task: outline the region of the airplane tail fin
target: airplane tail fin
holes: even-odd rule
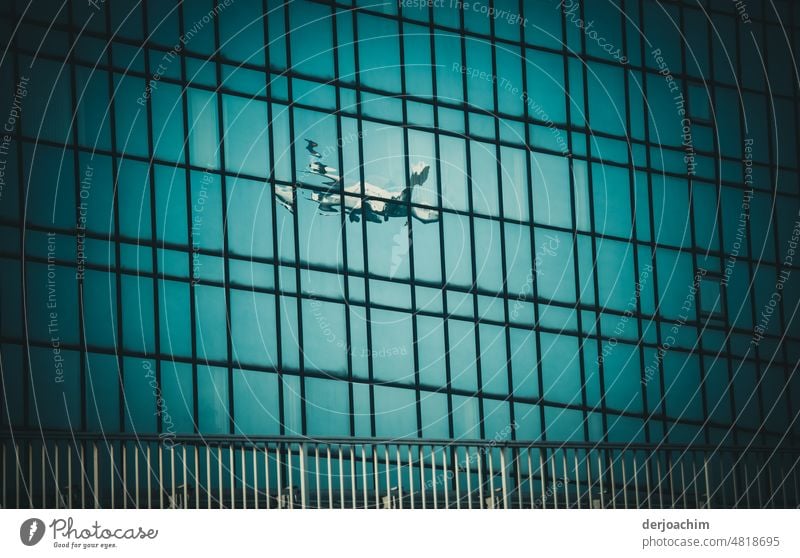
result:
[[[420,162],[412,167],[411,182],[411,186],[418,186],[423,184],[427,180],[430,169],[430,165]]]
[[[398,198],[401,202],[411,202],[411,198],[414,187],[422,185],[427,180],[430,169],[429,165],[420,162],[413,166],[410,178],[410,186],[402,190]]]

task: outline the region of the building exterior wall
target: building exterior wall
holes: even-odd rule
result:
[[[783,23],[757,3],[744,15],[730,2],[707,2],[711,23],[696,2],[625,1],[625,15],[594,2],[502,2],[421,6],[409,1],[356,10],[348,3],[230,0],[99,4],[47,2],[25,15],[2,60],[1,107],[11,107],[0,213],[1,318],[4,428],[84,431],[454,439],[760,444],[797,443],[800,404],[797,245],[799,229],[797,76],[786,71],[791,52],[798,53],[800,10],[790,2],[777,3]],[[375,220],[321,208],[326,184],[305,166],[316,160],[338,170],[345,186],[357,185],[340,205],[365,203],[361,183],[395,194],[410,184],[414,164],[431,167],[401,216]],[[0,7],[5,38],[25,6],[18,0]]]

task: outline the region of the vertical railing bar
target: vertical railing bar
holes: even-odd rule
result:
[[[640,503],[640,499],[638,483],[638,467],[636,449],[633,452],[633,458],[632,462],[633,468],[634,488],[635,494],[636,509],[641,509]]]
[[[398,501],[399,509],[403,509],[403,502],[402,479],[402,465],[400,455],[400,447],[398,444],[396,447],[396,472],[398,487]]]
[[[100,501],[99,474],[99,460],[98,449],[97,445],[94,441],[92,444],[93,452],[93,479],[94,501],[95,509],[100,509]]]
[[[287,457],[286,461],[287,465],[287,486],[289,505],[289,509],[294,509],[294,494],[293,475],[292,452],[292,447],[290,442],[287,446]]]
[[[223,509],[224,505],[224,496],[223,473],[223,448],[221,444],[217,446],[218,477],[219,506],[219,509]]]
[[[229,448],[229,469],[230,491],[231,509],[236,509],[235,500],[235,448],[233,443],[230,443]]]
[[[414,494],[413,469],[413,464],[412,449],[410,445],[407,448],[407,454],[409,477],[409,485],[410,507],[412,510],[415,509]]]
[[[426,509],[426,493],[425,476],[424,453],[424,446],[419,446],[420,468],[421,483],[422,505],[422,509]]]
[[[751,509],[750,496],[750,486],[748,470],[747,461],[743,462],[745,479],[744,488],[745,497],[746,501],[747,509]]]
[[[380,509],[380,501],[379,478],[379,469],[378,464],[379,458],[378,454],[379,448],[376,444],[372,447],[373,477],[374,481],[375,497],[375,509]]]
[[[5,441],[2,445],[2,505],[5,510],[8,506],[7,485],[7,459],[8,461],[6,444]]]
[[[350,465],[350,480],[351,478],[350,487],[350,491],[352,503],[352,509],[357,509],[357,483],[356,479],[355,456],[354,446],[350,445],[349,447]],[[343,501],[342,506],[344,506],[344,495],[341,496]]]
[[[20,460],[19,447],[16,441],[14,443],[15,467],[15,499],[16,509],[20,509],[20,482],[21,464]]]
[[[193,445],[194,463],[194,468],[195,490],[195,509],[200,509],[200,488],[201,484],[200,477],[199,454],[199,448],[197,444]],[[255,469],[255,453],[253,454],[254,467]]]
[[[476,450],[477,468],[478,488],[478,492],[479,500],[478,498],[479,509],[484,509],[485,502],[484,501],[484,494],[483,477],[481,452],[482,448],[478,447]]]
[[[330,445],[326,446],[327,466],[327,474],[328,496],[328,505],[329,509],[333,509],[334,506],[333,491],[332,460]]]
[[[265,504],[265,509],[270,509],[270,495],[271,497],[270,488],[270,478],[269,455],[269,447],[268,443],[264,443],[264,452],[265,474],[265,495],[266,499]]]
[[[531,509],[535,509],[535,502],[534,483],[532,469],[532,464],[531,453],[533,450],[532,446],[527,448],[528,475],[529,489],[530,503]],[[576,455],[576,468],[577,466],[577,453]]]
[[[72,491],[72,445],[68,443],[67,448],[67,472],[68,480],[67,485],[68,499],[68,503],[67,508],[72,509],[73,498]]]
[[[605,501],[603,480],[604,474],[600,453],[602,452],[600,451],[597,452],[598,474],[599,491],[600,499],[600,503],[601,509],[606,509]]]
[[[60,501],[62,497],[61,492],[59,474],[59,443],[56,439],[54,443],[55,465],[55,508],[60,509]],[[5,494],[5,444],[2,445],[2,462],[3,484],[3,498],[2,500],[4,508],[6,499]],[[113,479],[113,474],[111,476]]]
[[[109,460],[111,469],[110,480],[109,478],[110,486],[110,491],[111,509],[116,509],[115,504],[115,487],[114,478],[116,475],[117,469],[114,460],[114,443],[110,441],[109,446]],[[58,490],[58,482],[56,479],[56,485]],[[57,453],[58,446],[56,442],[56,451]],[[56,476],[57,478],[58,469],[56,468]],[[57,467],[58,463],[56,461],[56,467]],[[56,506],[58,508],[58,501]],[[60,489],[58,492],[60,493]]]
[[[242,472],[241,471],[242,489],[242,509],[247,509],[247,486],[246,463],[246,452],[244,444],[243,444],[240,449]]]
[[[316,495],[317,509],[322,509],[321,492],[320,465],[319,456],[319,445],[315,444],[314,448],[315,456],[315,473]]]
[[[587,471],[587,487],[588,509],[594,509],[594,501],[592,493],[593,485],[592,481],[591,466],[591,453],[589,449],[585,449],[585,459]]]
[[[561,449],[562,457],[562,465],[564,477],[565,503],[565,508],[570,510],[569,485],[569,477],[567,465],[567,450],[563,448]]]
[[[86,447],[85,442],[82,441],[80,445],[80,462],[81,484],[81,508],[86,509],[85,495],[86,473],[85,459],[86,459],[85,451]]]
[[[444,501],[445,509],[449,509],[449,484],[447,462],[447,452],[446,448],[442,448],[442,484],[444,488]]]
[[[159,509],[164,509],[164,501],[163,503],[165,489],[164,486],[163,463],[163,453],[161,444],[157,445],[158,450],[157,455],[158,453],[159,487]],[[126,493],[124,497],[127,497]]]
[[[685,481],[685,466],[683,456],[682,456],[680,464],[680,474],[682,486],[681,498],[683,501],[684,509],[688,509],[688,505],[687,488]]]
[[[34,501],[33,496],[34,492],[33,471],[33,442],[28,440],[28,482],[26,483],[29,508],[34,508]]]
[[[471,470],[471,464],[472,458],[469,446],[465,447],[465,468],[466,472],[467,494],[468,509],[473,509],[472,500],[472,493]]]
[[[756,487],[758,507],[763,509],[765,506],[765,504],[762,493],[761,480],[761,475],[759,471],[758,465],[754,465],[755,471],[754,483]],[[756,456],[756,463],[758,463],[758,459]]]
[[[546,474],[544,470],[544,465],[545,457],[543,456],[543,452],[546,452],[546,449],[540,448],[538,454],[539,452],[539,472],[542,495],[540,499],[542,505],[542,509],[547,509],[546,500]]]
[[[507,478],[507,466],[506,461],[505,450],[504,446],[499,448],[500,456],[501,478],[501,483],[503,503],[503,509],[509,509],[508,501]]]
[[[175,509],[176,505],[176,489],[175,460],[175,453],[174,446],[170,446],[170,471],[171,477],[170,481],[171,491],[171,496],[170,505],[171,509]]]
[[[301,509],[305,509],[307,505],[307,489],[306,466],[307,455],[305,445],[301,443],[299,448],[300,454],[299,458],[300,466],[300,473]]]
[[[152,444],[148,443],[146,453],[146,465],[148,474],[147,475],[147,505],[148,509],[152,509],[152,479],[151,456],[151,445]]]
[[[260,508],[259,497],[258,482],[258,478],[257,449],[254,444],[251,449],[253,469],[253,481],[254,503],[254,509],[258,510]]]
[[[189,506],[189,472],[186,466],[186,445],[181,446],[181,458],[183,462],[182,466],[183,470],[183,509],[187,509]]]
[[[552,485],[552,493],[553,499],[554,509],[558,509],[558,492],[557,473],[557,469],[555,461],[556,452],[557,450],[553,448],[550,455],[550,460],[552,475],[551,473]]]
[[[6,444],[5,441],[2,445],[2,505],[4,510],[8,507],[7,494],[7,482],[6,478],[7,474],[7,451]]]
[[[135,497],[135,505],[136,509],[140,509],[140,481],[139,474],[140,476],[139,465],[139,445],[134,446],[134,469],[135,481],[134,485],[136,494]]]
[[[651,510],[651,486],[649,470],[649,457],[646,453],[644,462],[646,483],[647,504],[647,508]]]
[[[663,500],[662,481],[661,466],[660,459],[658,455],[656,455],[656,473],[658,481],[657,486],[658,495],[659,499],[659,508],[664,510]]]
[[[121,443],[122,472],[123,498],[123,509],[127,509],[128,505],[128,500],[129,494],[127,486],[127,442],[123,440]]]
[[[46,473],[46,443],[43,439],[40,454],[40,466],[41,470],[42,490],[42,507],[43,509],[48,507],[46,501],[46,489],[47,485],[46,476],[45,471]]]
[[[706,489],[705,494],[706,496],[705,509],[711,509],[711,493],[709,476],[708,467],[708,455],[704,451],[704,457],[705,485]]]
[[[434,509],[438,509],[438,503],[437,486],[438,482],[436,479],[436,471],[435,450],[434,446],[431,446],[431,480],[433,488],[433,503]]]
[[[522,468],[521,464],[522,448],[512,448],[512,454],[514,457],[514,467],[516,474],[516,486],[514,492],[516,495],[518,502],[518,508],[523,510],[524,506],[522,488]]]
[[[344,486],[344,475],[343,458],[343,454],[341,444],[338,449],[339,465],[340,476],[339,474],[340,484],[339,489],[340,491],[340,509],[345,509]]]
[[[721,488],[722,508],[725,509],[727,508],[727,497],[725,487],[725,482],[724,480],[726,477],[723,460],[724,460],[724,454],[720,453],[719,461],[719,465],[720,477],[722,484]]]
[[[389,456],[388,445],[384,445],[385,474],[387,495],[388,508],[393,508],[392,495],[392,488],[390,472],[390,463]]]
[[[738,489],[739,484],[738,481],[738,470],[740,462],[736,456],[732,454],[731,458],[733,462],[732,467],[732,473],[733,497],[733,501],[732,508],[735,509],[738,507],[739,500]]]
[[[694,489],[695,501],[695,508],[698,509],[700,508],[700,499],[698,485],[698,474],[696,464],[696,455],[691,451],[692,461],[692,485]]]
[[[674,476],[675,466],[672,460],[672,452],[667,449],[667,473],[669,477],[669,490],[670,508],[675,510],[675,474]]]
[[[212,509],[212,494],[211,471],[211,455],[210,446],[207,442],[205,445],[206,453],[206,477],[207,509]]]
[[[490,499],[492,509],[496,509],[497,505],[495,500],[494,477],[494,472],[493,453],[489,447],[487,462],[488,468],[489,490],[489,494],[488,498]]]
[[[363,495],[364,509],[368,509],[368,495],[367,480],[366,457],[365,446],[363,445],[361,446],[362,468],[362,489]]]
[[[460,481],[460,468],[458,458],[458,448],[456,448],[451,455],[454,455],[453,464],[454,478],[455,482],[456,502],[456,509],[461,509]]]
[[[616,500],[617,500],[615,483],[614,466],[615,459],[614,456],[614,451],[610,450],[611,459],[609,461],[610,490],[611,503],[612,509],[617,509]]]
[[[625,450],[620,450],[621,463],[622,483],[623,501],[624,509],[629,509],[628,498],[628,486],[626,468],[626,461]]]

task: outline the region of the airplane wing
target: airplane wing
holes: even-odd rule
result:
[[[295,188],[291,186],[276,185],[274,193],[276,198],[280,205],[287,209],[290,213],[294,213],[295,192]]]
[[[321,153],[317,152],[315,148],[318,147],[318,143],[312,140],[308,139],[304,140],[307,142],[306,149],[311,155],[317,158],[321,158]]]
[[[370,200],[364,200],[358,202],[352,206],[349,212],[349,218],[351,222],[359,222],[361,216],[363,215],[366,220],[375,223],[381,223],[385,220],[379,212],[373,206],[374,202]]]
[[[415,207],[411,207],[411,213],[414,218],[424,223],[428,223],[437,222],[440,218],[438,210],[432,209],[423,208]]]
[[[376,208],[373,207],[373,202],[369,200],[365,200],[361,205],[362,211],[367,221],[376,223],[380,223],[384,221],[384,218],[376,212]]]

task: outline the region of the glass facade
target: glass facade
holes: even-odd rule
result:
[[[792,61],[800,52],[800,10],[792,1],[750,2],[746,21],[733,2],[624,0],[616,6],[599,2],[488,0],[483,4],[237,0],[68,2],[15,0],[1,5],[0,108],[12,107],[2,153],[0,322],[4,428],[118,432],[459,439],[772,445],[799,442],[800,291],[795,250],[800,231],[798,78]]]

